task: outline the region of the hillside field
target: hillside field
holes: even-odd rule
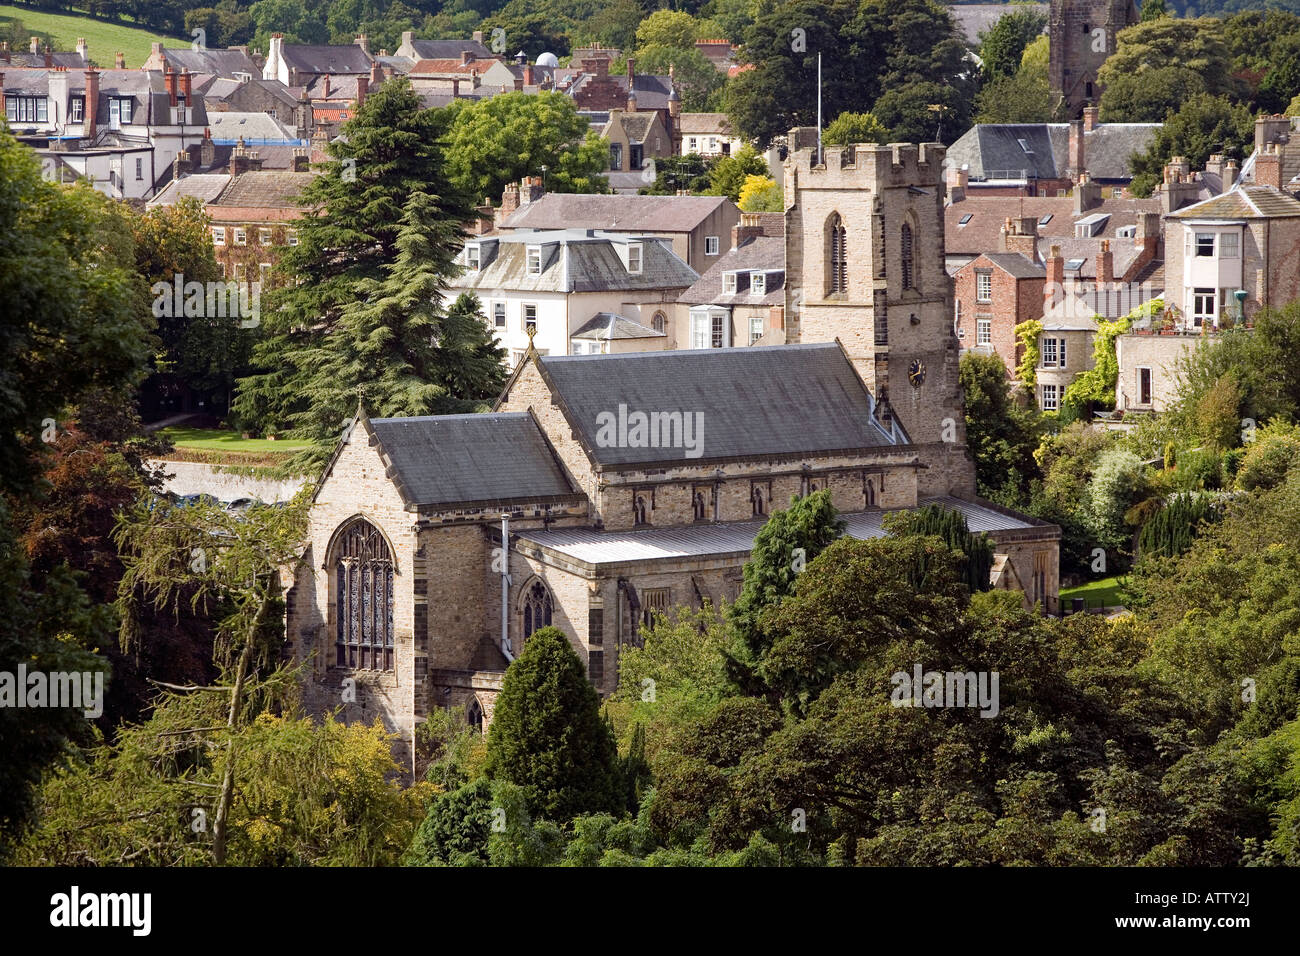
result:
[[[54,39],[54,49],[60,51],[74,50],[77,39],[83,37],[87,40],[90,58],[101,68],[113,68],[115,53],[124,52],[128,68],[139,68],[148,57],[152,42],[162,40],[170,47],[188,46],[190,41],[165,36],[151,31],[80,16],[49,13],[25,7],[0,4],[0,31],[6,35],[13,20],[19,20],[30,33],[51,35]],[[15,48],[21,50],[28,49],[25,37]]]

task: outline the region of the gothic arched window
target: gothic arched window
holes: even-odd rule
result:
[[[753,514],[756,516],[762,516],[766,514],[766,507],[762,489],[755,485],[752,490],[752,496]]]
[[[847,293],[847,265],[846,232],[843,222],[839,214],[835,212],[827,223],[826,287],[828,296]]]
[[[902,276],[902,288],[906,290],[914,288],[913,246],[913,236],[910,224],[904,223],[901,228],[900,249]]]
[[[652,321],[652,327],[655,332],[664,333],[666,329],[666,315],[661,311],[656,311],[653,316]]]
[[[484,718],[483,710],[479,701],[476,697],[471,699],[470,703],[467,710],[467,721],[470,726],[476,728],[481,733],[483,728]]]
[[[338,665],[362,669],[391,670],[394,665],[394,564],[388,544],[380,531],[364,519],[356,518],[343,532],[338,540],[335,559],[336,660]]]
[[[552,598],[548,588],[540,579],[535,579],[524,595],[522,611],[523,629],[523,639],[527,640],[536,631],[552,624],[553,606]]]

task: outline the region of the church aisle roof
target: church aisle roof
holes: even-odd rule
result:
[[[523,541],[591,565],[602,565],[661,560],[721,557],[747,553],[752,550],[754,539],[765,523],[764,519],[742,522],[619,531],[603,531],[591,528],[560,528],[543,531],[522,531],[519,538]],[[1032,529],[1039,526],[979,503],[950,497],[921,499],[919,506],[938,504],[961,511],[965,517],[970,531],[977,533]],[[887,510],[842,514],[848,536],[859,539],[884,537],[882,522]]]
[[[684,461],[683,448],[604,446],[599,441],[602,421],[620,417],[620,406],[631,413],[702,413],[703,449],[694,461],[722,459],[825,454],[898,444],[874,419],[874,400],[837,343],[822,344],[724,349],[682,350],[591,356],[539,356],[538,365],[584,447],[598,464],[617,467]]]
[[[530,413],[524,412],[371,419],[369,424],[394,472],[394,479],[407,505],[442,505],[573,496],[577,493]]]

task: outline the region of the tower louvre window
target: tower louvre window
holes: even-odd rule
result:
[[[905,222],[901,227],[900,244],[900,251],[902,274],[902,286],[904,290],[914,289],[913,240],[911,226]]]
[[[847,267],[846,230],[840,216],[836,212],[828,223],[829,254],[827,268],[827,295],[847,294]]]

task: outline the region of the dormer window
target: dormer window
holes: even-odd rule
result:
[[[643,249],[641,243],[629,243],[627,248],[628,254],[628,270],[630,274],[641,274],[643,263]]]
[[[527,274],[532,275],[540,275],[542,270],[541,265],[542,261],[541,246],[528,246],[526,251],[527,261]]]
[[[751,293],[755,295],[765,295],[765,273],[761,272],[754,272],[750,274],[750,281]]]
[[[737,290],[737,274],[733,272],[728,272],[723,274],[723,292],[729,294],[734,294]]]
[[[133,113],[133,100],[129,98],[110,98],[109,103],[109,112],[110,126],[114,128],[132,123]]]
[[[466,247],[466,268],[470,271],[480,271],[481,253],[479,244],[471,244]]]

